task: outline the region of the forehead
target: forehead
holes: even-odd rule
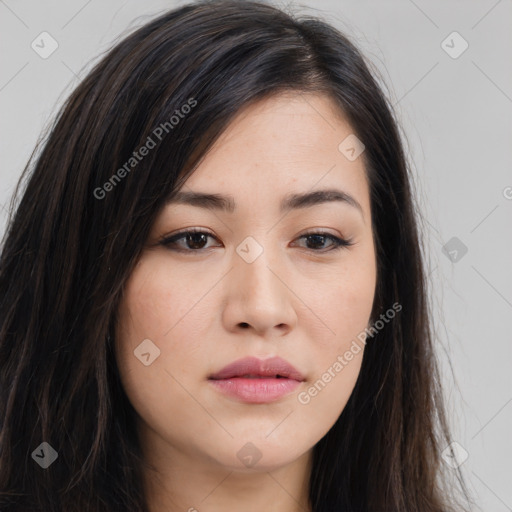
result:
[[[292,192],[300,193],[322,188],[341,188],[356,199],[364,209],[369,209],[369,199],[365,167],[362,156],[351,161],[339,149],[340,143],[353,134],[353,130],[341,111],[328,96],[296,92],[276,95],[251,104],[240,111],[217,140],[195,171],[187,180],[185,190],[198,190],[202,192],[227,194],[244,201],[262,200],[267,203],[274,200],[280,203],[283,195]]]

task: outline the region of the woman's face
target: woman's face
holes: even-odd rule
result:
[[[158,216],[145,249],[129,280],[121,303],[116,338],[117,359],[124,388],[139,417],[138,425],[142,443],[156,457],[167,457],[242,471],[275,469],[307,456],[314,445],[328,432],[344,408],[358,377],[363,351],[357,337],[368,326],[376,287],[376,264],[371,225],[370,198],[362,157],[358,157],[351,128],[326,96],[293,94],[273,96],[250,106],[237,116],[181,190],[187,194],[213,194],[229,198],[225,209],[218,198],[168,203]],[[326,190],[337,191],[353,200],[322,200],[320,195],[290,202],[291,198]],[[247,361],[221,372],[227,365],[252,357],[252,367]],[[193,230],[202,232],[170,240],[173,235]],[[349,240],[352,245],[336,247],[336,239]]]

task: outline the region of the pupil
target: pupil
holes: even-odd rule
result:
[[[308,237],[310,240],[313,239],[319,244],[316,244],[322,246],[324,242],[324,235],[309,235]]]
[[[200,233],[193,233],[188,235],[188,241],[187,241],[190,248],[194,248],[199,249],[203,247],[201,246],[206,242],[206,238],[204,234]],[[198,242],[199,247],[194,246],[197,245],[197,238],[194,237],[201,237],[202,239],[203,244],[201,244],[201,241]]]

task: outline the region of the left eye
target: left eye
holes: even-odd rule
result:
[[[200,252],[206,248],[207,242],[208,237],[216,239],[213,235],[207,232],[190,230],[179,233],[163,239],[158,243],[167,247],[171,250],[179,252]],[[300,236],[297,240],[304,239],[309,241],[307,249],[317,252],[326,252],[353,245],[352,241],[337,237],[328,233],[320,232],[312,232]],[[326,241],[331,241],[330,246],[325,247]],[[177,242],[184,242],[185,247]]]
[[[344,247],[348,247],[354,244],[349,240],[337,237],[328,233],[318,232],[313,232],[302,235],[298,239],[306,238],[310,240],[313,246],[322,246],[328,239],[332,242],[330,246],[326,251],[320,251],[325,252],[338,249]],[[318,252],[318,249],[310,248],[313,250]]]

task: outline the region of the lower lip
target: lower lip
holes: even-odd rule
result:
[[[211,380],[209,381],[220,391],[228,395],[233,396],[245,402],[252,403],[265,403],[275,401],[284,396],[290,393],[298,387],[300,382],[296,380],[284,378],[229,378],[231,379]]]

